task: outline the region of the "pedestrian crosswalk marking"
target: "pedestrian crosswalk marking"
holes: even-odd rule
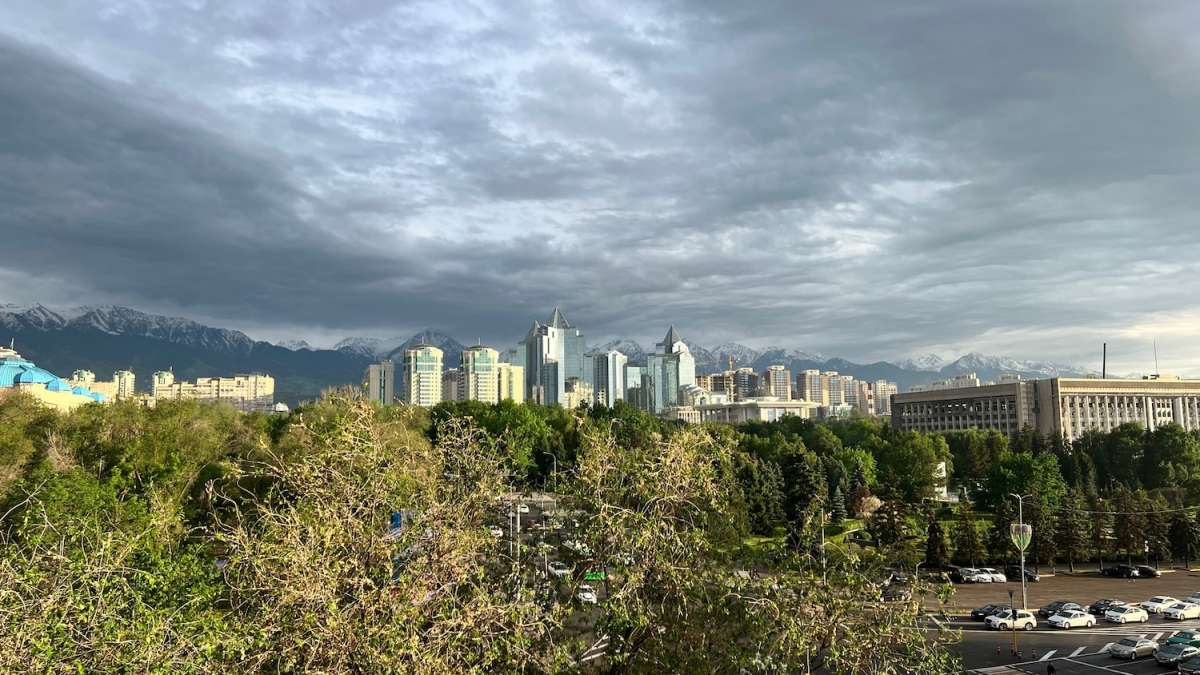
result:
[[[1070,653],[1070,657],[1074,657],[1080,655],[1087,647],[1086,645],[1078,648],[1071,654]]]
[[[1161,632],[1157,633],[1155,633],[1153,637],[1149,639],[1157,642],[1162,636],[1164,634]]]
[[[1053,657],[1057,650],[1050,650],[1043,655],[1038,661],[1046,661]]]
[[[1109,652],[1111,648],[1114,643],[1112,642],[1108,642],[1110,643],[1105,644],[1103,648],[1100,651],[1100,653]]]

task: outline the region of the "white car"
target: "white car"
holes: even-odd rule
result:
[[[1037,625],[1037,619],[1033,612],[1025,610],[1007,610],[985,618],[986,627],[1001,630],[1033,630]]]
[[[1177,602],[1161,612],[1166,619],[1183,620],[1200,618],[1200,604],[1189,602]]]
[[[988,577],[988,581],[995,583],[1007,583],[1007,576],[993,568],[979,568],[979,574]]]
[[[990,583],[994,580],[991,575],[984,572],[983,570],[975,568],[967,568],[962,570],[962,574],[965,580],[972,583]]]
[[[589,604],[597,604],[598,600],[598,597],[594,588],[589,585],[582,585],[579,589],[577,596],[582,603]]]
[[[1172,605],[1180,602],[1176,599],[1169,596],[1155,596],[1140,603],[1140,607],[1151,613],[1161,613]]]
[[[1105,614],[1106,621],[1121,624],[1137,622],[1144,623],[1149,621],[1149,616],[1145,609],[1141,607],[1132,605],[1123,605],[1108,610]]]
[[[1051,616],[1047,621],[1051,626],[1065,630],[1074,627],[1091,627],[1095,625],[1095,618],[1086,612],[1075,610],[1065,610]]]
[[[550,574],[556,577],[564,577],[570,575],[571,571],[569,567],[564,563],[560,561],[551,561],[547,566]]]

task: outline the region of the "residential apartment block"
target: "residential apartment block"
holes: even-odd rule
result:
[[[160,371],[153,374],[150,398],[153,404],[170,400],[194,400],[207,403],[225,403],[243,412],[273,412],[275,384],[273,376],[262,374],[238,374],[231,377],[212,377],[198,378],[193,382],[177,380],[171,371]]]

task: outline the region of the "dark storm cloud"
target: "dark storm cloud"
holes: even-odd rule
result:
[[[0,14],[0,190],[6,255],[0,273],[15,301],[40,300],[38,289],[204,315],[235,325],[327,336],[359,330],[389,335],[427,324],[507,343],[556,302],[593,334],[654,337],[671,321],[697,339],[780,343],[861,358],[976,348],[1031,357],[1078,358],[1102,338],[1132,346],[1157,335],[1176,342],[1185,359],[1200,357],[1189,344],[1200,329],[1200,301],[1195,298],[1200,208],[1200,51],[1190,33],[1200,14],[1193,3],[1017,2],[802,3],[758,2],[564,3],[207,3],[161,6],[114,1],[73,5],[16,2]]]

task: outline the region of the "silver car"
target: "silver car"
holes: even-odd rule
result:
[[[1173,666],[1200,653],[1200,647],[1196,647],[1189,644],[1167,644],[1158,649],[1154,653],[1155,659],[1160,665]]]
[[[1137,638],[1127,638],[1121,640],[1113,645],[1110,649],[1110,653],[1113,657],[1133,660],[1142,656],[1154,654],[1158,647],[1157,643],[1153,640]]]

